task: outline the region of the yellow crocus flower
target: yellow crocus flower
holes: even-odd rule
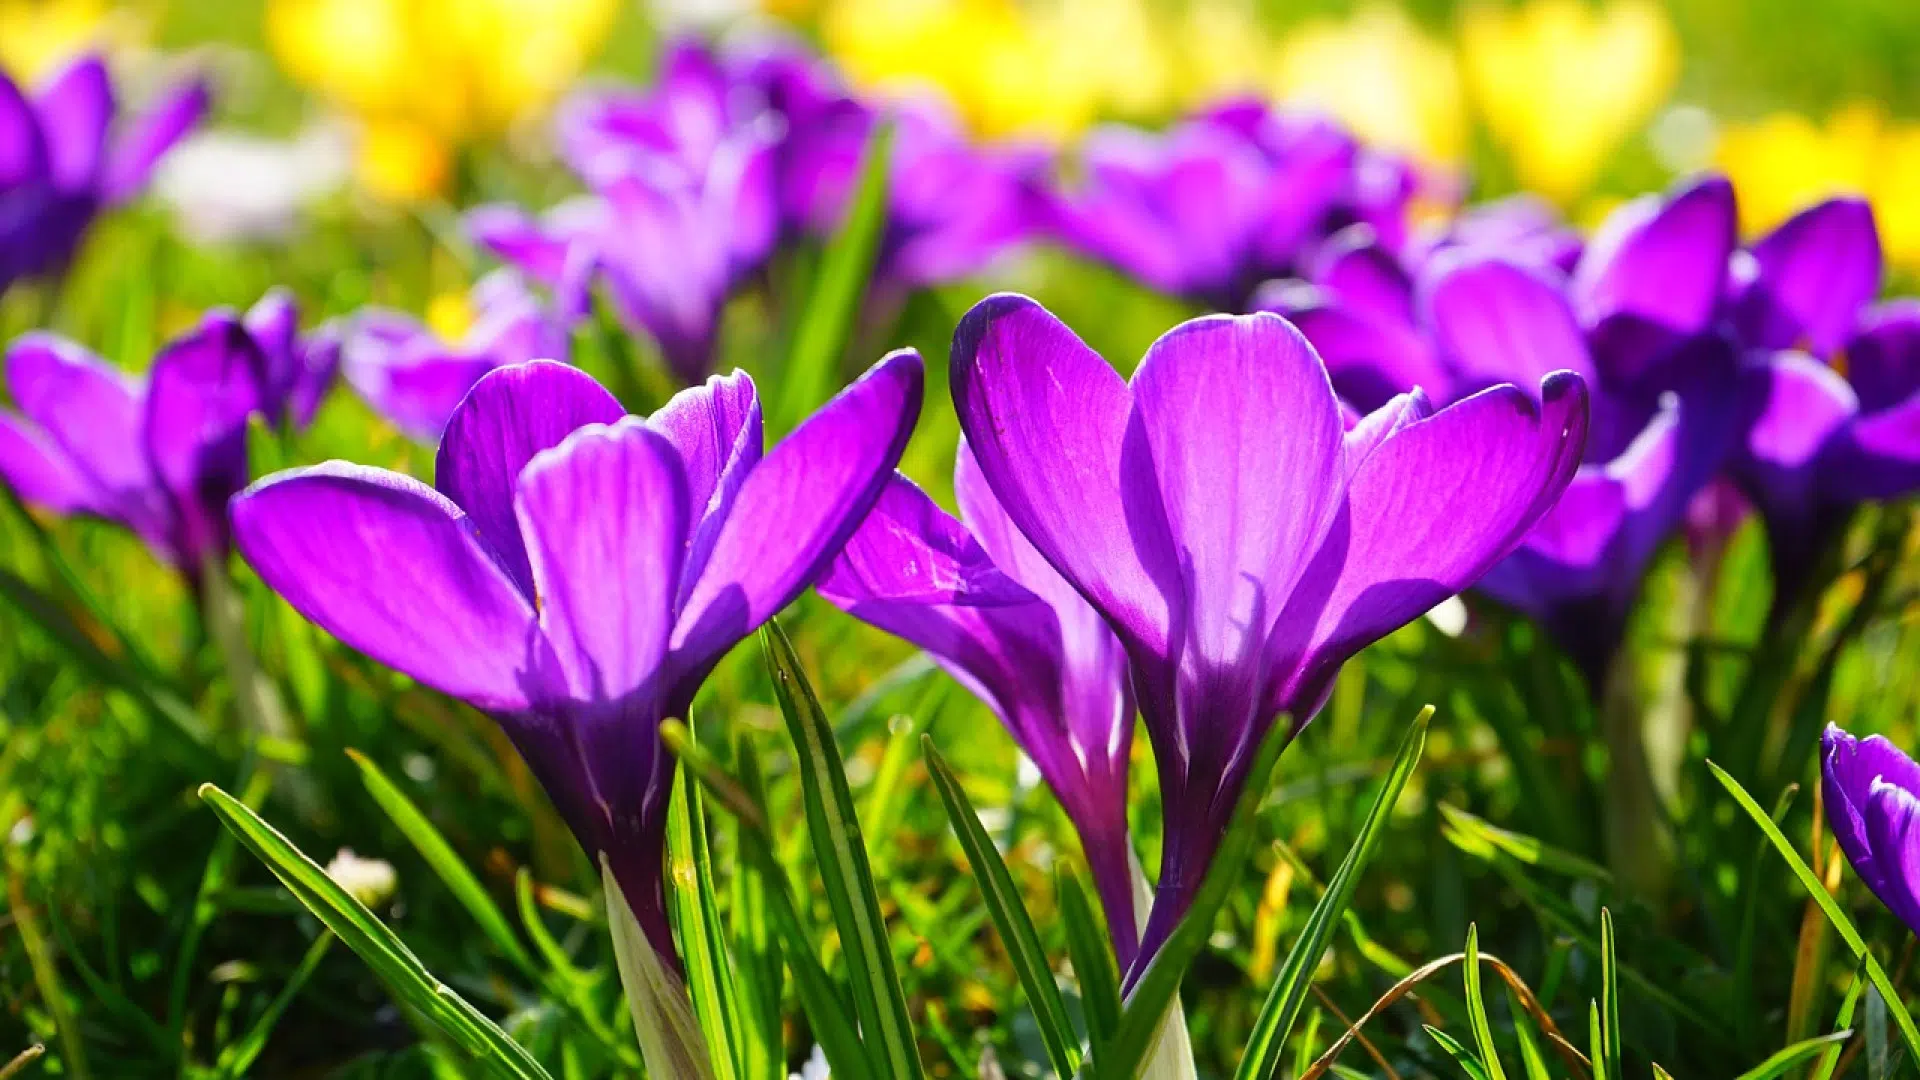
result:
[[[548,108],[570,85],[611,26],[618,0],[270,0],[266,21],[268,41],[290,75],[362,121],[362,179],[377,194],[413,198],[441,189],[447,177],[453,149],[501,133],[515,122]]]
[[[1617,0],[1602,9],[1581,0],[1531,0],[1518,9],[1483,4],[1468,10],[1461,21],[1462,62],[1471,94],[1491,136],[1511,161],[1519,184],[1565,204],[1586,192],[1608,156],[1666,98],[1679,74],[1678,37],[1662,10],[1649,0]]]
[[[1725,129],[1716,144],[1715,161],[1736,185],[1743,227],[1750,235],[1773,227],[1804,206],[1833,194],[1852,193],[1866,196],[1873,206],[1887,260],[1910,270],[1920,270],[1920,122],[1891,120],[1877,103],[1856,102],[1834,112],[1823,126],[1800,114],[1780,113]]]
[[[1336,116],[1367,141],[1432,163],[1457,164],[1465,154],[1467,136],[1466,117],[1458,70],[1451,48],[1421,30],[1400,8],[1378,3],[1363,7],[1346,20],[1320,19],[1303,24],[1283,40],[1270,89],[1283,99],[1303,101]]]
[[[105,0],[0,0],[0,69],[24,84],[34,85],[83,52],[125,42],[136,35],[126,13],[113,11]]]

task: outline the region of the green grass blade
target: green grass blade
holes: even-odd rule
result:
[[[1078,1041],[1043,948],[1017,887],[985,828],[981,824],[959,781],[938,752],[930,736],[922,736],[923,753],[935,787],[968,860],[987,907],[1031,1005],[1050,1062],[1059,1076],[1072,1076],[1081,1062]]]
[[[384,924],[276,830],[244,804],[213,785],[202,785],[198,793],[228,828],[275,874],[294,896],[369,965],[401,1002],[418,1013],[494,1076],[514,1080],[552,1080],[549,1074],[522,1048],[456,992],[432,976],[406,945]]]
[[[1740,1074],[1735,1080],[1771,1080],[1785,1075],[1802,1062],[1828,1050],[1843,1045],[1854,1033],[1848,1029],[1833,1032],[1801,1041],[1777,1051],[1752,1069]]]
[[[1901,1032],[1910,1056],[1920,1062],[1920,1032],[1883,967],[1872,955],[1855,927],[1772,819],[1735,779],[1711,760],[1706,763],[1715,777],[1762,830],[1839,934],[1857,960],[1865,964],[1869,981],[1879,991]]]
[[[1474,1080],[1491,1080],[1487,1069],[1475,1054],[1443,1031],[1430,1025],[1423,1025],[1424,1031]]]
[[[1482,993],[1477,932],[1477,925],[1470,925],[1466,942],[1463,969],[1464,988],[1470,1026],[1478,1053],[1491,1080],[1506,1080],[1493,1037]]]
[[[740,1062],[742,1037],[738,998],[716,897],[712,885],[713,871],[699,789],[682,767],[669,807],[668,826],[670,896],[691,999],[711,1053],[716,1080],[745,1080]]]
[[[794,744],[810,837],[846,957],[860,1028],[879,1074],[891,1080],[918,1080],[922,1071],[905,996],[899,980],[843,764],[830,725],[785,634],[776,621],[769,621],[760,633],[776,695]]]
[[[826,249],[795,334],[776,413],[783,430],[790,430],[831,394],[836,371],[847,346],[876,259],[887,216],[888,175],[893,137],[891,123],[883,121],[875,127],[864,153],[858,179],[843,221]]]
[[[1623,1080],[1622,1043],[1619,1014],[1619,975],[1617,965],[1617,954],[1612,919],[1609,909],[1602,907],[1601,912],[1600,954],[1602,977],[1601,1031],[1607,1068],[1599,1074],[1599,1080]]]
[[[1497,827],[1470,813],[1443,802],[1437,806],[1445,821],[1458,835],[1450,837],[1453,843],[1466,852],[1484,857],[1490,851],[1502,852],[1527,865],[1579,878],[1605,883],[1613,881],[1610,871],[1577,855],[1562,850],[1530,836]]]
[[[745,857],[733,869],[731,911],[734,962],[738,972],[737,985],[743,1021],[743,1073],[752,1080],[787,1080],[782,1003],[785,991],[785,961],[773,913],[773,889],[785,890],[785,882],[771,877],[762,858]],[[752,845],[764,843],[764,829],[756,836],[753,825],[743,819],[733,821],[734,852],[745,854]],[[733,758],[745,769],[753,763],[745,744],[745,732],[736,733]],[[742,793],[756,810],[762,805],[760,798],[742,788]],[[751,792],[757,793],[761,786],[755,775]]]
[[[1417,716],[1404,737],[1393,764],[1353,843],[1287,956],[1257,1020],[1235,1076],[1239,1080],[1266,1080],[1276,1075],[1286,1041],[1311,989],[1313,977],[1357,886],[1359,878],[1381,838],[1395,803],[1420,761],[1433,711],[1430,704]]]
[[[476,922],[487,937],[519,970],[536,980],[541,975],[536,963],[484,886],[437,829],[410,798],[395,785],[374,762],[356,750],[346,752],[357,767],[367,791]]]
[[[1837,1013],[1834,1026],[1835,1030],[1851,1030],[1854,1014],[1867,982],[1863,969],[1856,971]],[[1827,1047],[1823,1052],[1819,1066],[1810,1073],[1809,1080],[1832,1080],[1844,1044],[1835,1044]]]
[[[1108,935],[1104,932],[1085,883],[1073,868],[1063,861],[1056,863],[1056,891],[1070,957],[1078,984],[1087,1025],[1089,1042],[1096,1053],[1112,1039],[1118,1029],[1122,1007],[1115,961]]]
[[[1552,1080],[1537,1038],[1533,1033],[1529,1019],[1509,987],[1507,994],[1510,1015],[1514,1018],[1514,1034],[1520,1050],[1523,1072],[1528,1080]]]
[[[244,1077],[265,1048],[269,1038],[292,1001],[305,986],[336,939],[330,932],[323,932],[312,944],[303,959],[242,1038],[222,1049],[214,1074],[219,1078]]]
[[[1595,1080],[1606,1080],[1614,1074],[1616,1067],[1607,1057],[1605,1039],[1599,1004],[1589,999],[1589,1026],[1590,1056]]]

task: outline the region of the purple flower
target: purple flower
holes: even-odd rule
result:
[[[1592,424],[1582,467],[1562,498],[1511,556],[1482,579],[1481,590],[1541,620],[1599,693],[1649,561],[1686,520],[1689,502],[1722,469],[1736,437],[1735,346],[1719,328],[1721,289],[1735,241],[1733,191],[1723,180],[1710,178],[1622,207],[1582,249],[1570,272],[1560,270],[1564,245],[1539,241],[1552,232],[1518,205],[1505,226],[1441,247],[1410,271],[1377,244],[1332,244],[1314,269],[1318,284],[1303,296],[1287,296],[1289,313],[1326,359],[1337,387],[1363,409],[1378,408],[1390,393],[1420,387],[1448,401],[1498,383],[1532,384],[1556,369],[1578,372],[1593,390]],[[1503,229],[1514,250],[1499,249]]]
[[[1856,874],[1911,931],[1920,934],[1920,876],[1915,873],[1920,857],[1920,766],[1881,735],[1859,740],[1830,723],[1822,737],[1822,795],[1831,829]]]
[[[1837,539],[1854,507],[1861,502],[1902,496],[1920,488],[1920,301],[1900,300],[1870,308],[1882,275],[1881,251],[1871,209],[1859,199],[1835,199],[1803,210],[1734,261],[1730,314],[1749,353],[1740,378],[1742,436],[1730,468],[1733,476],[1761,514],[1767,528],[1776,583],[1776,612],[1803,591],[1823,551]]]
[[[947,514],[907,478],[897,475],[818,589],[822,596],[851,614],[926,649],[953,676],[993,709],[1056,795],[1078,831],[1122,966],[1132,963],[1138,943],[1126,810],[1127,780],[1135,710],[1121,644],[1092,607],[1057,573],[1009,520],[963,441],[954,478],[964,524]]]
[[[567,360],[570,351],[566,329],[511,270],[500,270],[483,277],[471,290],[470,304],[478,317],[459,344],[444,342],[412,316],[385,309],[365,309],[350,322],[341,363],[346,378],[378,413],[414,439],[429,442],[437,440],[456,407],[480,378],[497,367],[538,359]]]
[[[1242,787],[1254,749],[1281,712],[1298,732],[1320,708],[1343,661],[1462,589],[1515,547],[1572,478],[1586,434],[1586,390],[1577,377],[1556,373],[1533,395],[1510,386],[1495,388],[1434,413],[1419,393],[1397,399],[1350,430],[1313,346],[1285,320],[1270,314],[1198,319],[1174,328],[1151,346],[1130,384],[1033,300],[1002,294],[981,302],[960,322],[952,349],[952,389],[961,424],[986,481],[1016,529],[1105,617],[1129,655],[1132,681],[1153,744],[1165,805],[1165,855],[1140,957],[1150,958],[1191,903]]]
[[[697,169],[676,156],[654,152],[602,153],[603,173],[595,178],[596,193],[567,202],[538,219],[505,204],[480,208],[468,215],[468,227],[475,240],[556,293],[556,306],[570,319],[590,311],[592,287],[603,284],[614,310],[629,327],[654,339],[670,369],[683,381],[699,381],[714,367],[720,318],[727,300],[764,265],[778,235],[772,129],[756,126],[725,135]]]
[[[657,736],[662,718],[683,717],[705,677],[732,646],[792,600],[824,570],[888,482],[920,409],[921,359],[910,351],[890,355],[762,458],[761,412],[753,383],[741,372],[683,392],[650,418],[630,417],[594,379],[570,366],[543,360],[502,368],[483,377],[456,410],[439,445],[434,489],[400,474],[338,462],[277,474],[238,496],[231,509],[236,542],[263,579],[309,619],[367,655],[493,715],[506,730],[588,853],[603,854],[658,952],[673,957],[661,865],[673,767]]]
[[[302,429],[310,425],[340,368],[341,344],[338,330],[326,325],[307,335],[300,333],[298,307],[289,289],[277,288],[269,292],[246,313],[243,323],[262,353],[263,365],[261,376],[261,412],[271,426]]]
[[[977,273],[1030,236],[1039,220],[1038,178],[1050,161],[1046,152],[1020,145],[980,146],[971,143],[949,111],[939,103],[925,100],[893,104],[883,111],[851,97],[813,103],[807,114],[792,119],[783,156],[782,203],[786,217],[814,236],[828,236],[842,222],[876,128],[885,119],[894,125],[888,176],[886,217],[872,278],[884,288],[909,289],[950,282]]]
[[[1394,247],[1403,239],[1404,209],[1415,182],[1409,169],[1364,151],[1349,133],[1321,117],[1272,111],[1255,102],[1235,102],[1188,120],[1161,134],[1110,126],[1085,139],[1081,163],[1084,175],[1077,187],[1052,196],[1053,231],[1070,247],[1111,264],[1159,290],[1227,310],[1243,310],[1253,290],[1265,280],[1298,271],[1322,240],[1345,225],[1363,221]]]
[[[0,475],[24,501],[61,513],[87,514],[115,522],[137,534],[162,559],[196,582],[207,563],[224,558],[229,544],[226,501],[247,484],[247,421],[256,410],[275,422],[301,423],[326,382],[325,343],[303,342],[292,332],[293,312],[284,294],[272,294],[244,318],[224,310],[209,313],[197,328],[164,347],[144,379],[129,377],[77,345],[43,333],[20,337],[6,353],[6,379],[20,413],[0,412]]]
[[[97,55],[80,57],[31,96],[0,72],[0,293],[18,279],[61,275],[71,262],[89,225],[100,211],[128,201],[144,187],[158,159],[199,120],[208,106],[206,85],[196,79],[169,89],[144,113],[116,125],[117,102],[104,63]]]

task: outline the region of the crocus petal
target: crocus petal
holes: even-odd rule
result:
[[[171,147],[200,121],[210,105],[210,91],[204,79],[193,78],[166,91],[117,138],[108,153],[103,193],[108,202],[117,203],[132,198],[144,187],[156,163]]]
[[[1357,470],[1347,493],[1345,510],[1307,576],[1314,586],[1297,593],[1277,634],[1276,672],[1294,669],[1269,707],[1294,710],[1294,723],[1304,725],[1344,659],[1469,586],[1514,549],[1561,495],[1578,468],[1585,441],[1587,390],[1581,379],[1565,372],[1546,379],[1538,401],[1515,386],[1496,387],[1406,426],[1384,439]],[[1454,510],[1470,499],[1476,510],[1465,518]]]
[[[606,389],[581,370],[549,360],[498,368],[477,381],[448,422],[436,457],[435,486],[464,511],[513,580],[531,596],[534,582],[513,506],[514,489],[524,468],[540,452],[559,445],[570,433],[588,424],[612,424],[626,412]]]
[[[521,710],[541,696],[538,679],[548,663],[531,607],[467,517],[452,502],[419,482],[387,471],[333,462],[269,477],[233,500],[231,517],[236,545],[263,579],[301,613],[349,645],[431,687],[490,710]]]
[[[1452,376],[1443,370],[1428,339],[1409,325],[1335,305],[1309,306],[1286,314],[1322,357],[1333,384],[1342,399],[1365,411],[1376,410],[1397,394],[1417,387],[1442,395],[1453,385]]]
[[[40,427],[96,489],[109,492],[126,492],[149,487],[154,476],[140,440],[144,425],[144,406],[139,387],[117,370],[79,346],[48,334],[27,334],[18,339],[8,351],[6,361],[9,388],[24,415]]]
[[[1803,347],[1824,358],[1844,345],[1862,311],[1879,291],[1882,267],[1881,248],[1871,206],[1860,198],[1837,198],[1804,209],[1755,244],[1751,250],[1750,282],[1735,304],[1734,316],[1745,345],[1770,350]]]
[[[1495,257],[1472,257],[1450,261],[1422,286],[1422,307],[1441,351],[1467,390],[1503,383],[1532,387],[1554,371],[1572,371],[1591,381],[1593,372],[1583,334],[1560,288],[1543,278],[1539,271]]]
[[[736,371],[728,376],[711,376],[704,385],[680,391],[648,419],[648,423],[668,439],[677,450],[685,472],[693,532],[676,601],[682,602],[701,574],[743,482],[762,458],[764,443],[762,416],[755,386],[746,372]]]
[[[830,564],[888,482],[920,412],[924,369],[917,353],[907,349],[889,355],[793,431],[747,475],[715,540],[703,572],[686,597],[672,643],[682,671],[703,672],[730,646],[788,604]]]
[[[1121,455],[1133,395],[1118,373],[1042,306],[1023,296],[1000,294],[981,301],[958,323],[951,352],[952,393],[962,429],[983,473],[1009,518],[1044,556],[1133,640],[1156,650],[1164,648],[1168,621],[1166,599],[1136,545],[1149,545],[1155,569],[1173,564],[1165,535],[1135,535],[1122,485],[1142,486],[1137,474],[1123,480]],[[1145,493],[1151,500],[1151,478],[1145,479]]]
[[[1880,306],[1868,312],[1846,351],[1847,378],[1856,391],[1862,410],[1870,413],[1903,403],[1920,390],[1920,300],[1900,299]]]
[[[1414,323],[1414,285],[1404,266],[1378,239],[1371,228],[1357,224],[1343,230],[1330,239],[1315,259],[1309,278],[1343,304],[1403,325]]]
[[[674,445],[635,417],[610,426],[596,424],[578,429],[555,448],[538,453],[522,472],[514,499],[540,605],[540,620],[576,700],[612,702],[641,689],[660,676],[673,621],[674,602],[689,526],[686,483]]]
[[[1870,788],[1865,813],[1868,839],[1881,882],[1874,892],[1915,934],[1920,934],[1920,799],[1910,790],[1884,779],[1875,779]]]
[[[169,345],[155,360],[149,381],[144,429],[146,449],[155,474],[171,500],[179,532],[173,541],[176,552],[190,563],[225,553],[228,498],[246,486],[248,478],[246,445],[248,417],[262,406],[260,375],[266,363],[258,347],[237,318],[227,313],[208,316],[197,331]]]
[[[1692,183],[1665,200],[1653,195],[1618,209],[1592,238],[1575,270],[1569,288],[1581,322],[1594,334],[1593,349],[1597,362],[1622,380],[1633,380],[1675,340],[1704,330],[1718,309],[1737,235],[1733,189],[1723,177],[1708,177]]]
[[[74,467],[63,452],[40,432],[20,418],[0,410],[0,478],[24,501],[59,513],[71,513],[95,508],[101,500],[84,475]]]
[[[1860,740],[1831,724],[1823,732],[1821,762],[1822,798],[1833,834],[1858,875],[1878,895],[1885,895],[1886,878],[1867,831],[1867,811],[1873,786],[1880,779],[1911,792],[1920,792],[1920,766],[1881,735]]]
[[[0,72],[0,187],[40,182],[46,178],[49,151],[35,110],[16,82]]]
[[[1745,453],[1757,463],[1774,469],[1793,470],[1807,467],[1829,442],[1860,411],[1857,397],[1844,378],[1831,368],[1804,353],[1784,352],[1752,361],[1742,373],[1742,389],[1750,420],[1746,427]]]
[[[408,436],[423,442],[438,441],[455,411],[480,379],[497,367],[490,357],[469,355],[432,348],[406,356],[403,363],[369,362],[366,351],[349,347],[343,362],[346,379],[376,411]]]
[[[570,239],[517,207],[502,204],[478,207],[468,212],[464,220],[466,232],[475,242],[524,272],[534,280],[550,286],[558,284],[565,273]]]
[[[1244,738],[1259,702],[1260,652],[1295,583],[1301,579],[1337,509],[1344,473],[1342,418],[1324,368],[1303,336],[1277,315],[1217,316],[1188,322],[1168,332],[1152,345],[1134,379],[1134,426],[1127,437],[1141,438],[1178,560],[1181,588],[1171,618],[1185,630],[1182,689],[1205,697],[1215,731],[1228,738]]]
[[[47,142],[48,164],[53,182],[67,191],[89,191],[101,171],[105,153],[107,132],[114,113],[114,94],[104,63],[96,54],[80,57],[58,74],[38,95],[38,109]]]

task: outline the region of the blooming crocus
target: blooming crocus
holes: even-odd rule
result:
[[[1838,198],[1807,207],[1735,259],[1729,315],[1748,351],[1741,382],[1742,434],[1730,471],[1765,521],[1775,576],[1777,613],[1800,596],[1821,554],[1843,529],[1853,506],[1865,501],[1897,497],[1920,488],[1920,303],[1904,299],[1869,308],[1882,280],[1881,250],[1872,209],[1860,198]]]
[[[1920,843],[1920,765],[1881,735],[1858,739],[1830,723],[1822,736],[1821,770],[1822,797],[1833,834],[1858,877],[1913,932],[1920,935],[1920,878],[1915,875],[1916,848]]]
[[[1339,250],[1319,267],[1320,290],[1288,310],[1333,369],[1335,383],[1360,409],[1376,408],[1389,394],[1418,386],[1448,401],[1497,383],[1528,384],[1555,370],[1573,370],[1587,379],[1594,394],[1592,426],[1581,469],[1557,505],[1506,561],[1485,576],[1480,589],[1542,621],[1599,694],[1649,561],[1685,520],[1689,502],[1725,464],[1736,434],[1735,343],[1717,326],[1735,231],[1732,190],[1722,179],[1709,177],[1620,208],[1582,248],[1570,272],[1559,268],[1565,250],[1532,227],[1514,230],[1506,246],[1489,234],[1440,248],[1413,269],[1395,265],[1380,249],[1358,246]]]
[[[195,329],[161,349],[145,379],[131,378],[77,345],[47,334],[30,334],[15,341],[6,354],[6,381],[21,413],[0,412],[0,475],[24,501],[60,513],[91,515],[118,523],[139,536],[159,557],[196,583],[207,565],[226,556],[229,539],[225,504],[247,481],[247,419],[264,408],[269,355],[237,314],[217,311],[206,316]],[[278,319],[270,305],[262,324]]]
[[[205,84],[194,79],[169,88],[140,115],[122,119],[107,70],[99,56],[87,55],[73,62],[30,95],[0,72],[0,293],[18,279],[58,276],[70,265],[90,224],[101,211],[129,201],[144,188],[159,158],[203,116],[209,96]]]
[[[303,429],[311,423],[340,369],[341,346],[338,329],[326,325],[310,333],[301,333],[298,305],[289,289],[277,288],[270,291],[247,312],[242,322],[261,352],[259,373],[261,415],[271,426]]]
[[[1577,376],[1554,374],[1535,392],[1500,385],[1435,412],[1419,393],[1398,398],[1348,430],[1320,357],[1292,325],[1271,313],[1203,318],[1174,327],[1151,347],[1129,383],[1037,303],[1002,294],[977,304],[957,328],[952,351],[952,389],[960,422],[988,486],[1014,526],[1107,620],[1129,655],[1134,690],[1153,745],[1164,799],[1164,851],[1157,893],[1133,971],[1137,974],[1185,913],[1208,868],[1260,742],[1283,712],[1296,735],[1321,707],[1344,660],[1474,582],[1519,542],[1572,478],[1586,434],[1586,390]]]
[[[1477,4],[1462,21],[1460,51],[1467,84],[1495,142],[1507,154],[1522,185],[1563,203],[1584,194],[1612,150],[1657,108],[1678,78],[1679,40],[1664,10],[1647,0],[1615,0],[1599,9],[1580,0],[1530,0],[1516,9]]]
[[[761,412],[753,382],[740,372],[682,392],[649,418],[630,417],[594,379],[569,365],[540,361],[500,368],[479,380],[454,414],[439,444],[434,488],[394,472],[337,462],[275,474],[233,500],[232,521],[238,547],[266,582],[313,622],[371,657],[494,716],[514,742],[585,849],[603,858],[656,951],[676,967],[663,881],[666,814],[674,770],[657,731],[663,718],[684,717],[701,682],[730,648],[801,593],[826,567],[886,485],[920,409],[922,370],[917,354],[893,353],[762,457]]]
[[[1366,154],[1348,132],[1322,117],[1273,111],[1258,102],[1239,99],[1189,119],[1163,134],[1112,126],[1091,134],[1082,148],[1083,179],[1054,195],[1051,206],[1054,231],[1069,247],[1109,263],[1161,291],[1224,310],[1243,310],[1253,289],[1267,279],[1297,271],[1324,238],[1362,215],[1369,217],[1397,243],[1412,177],[1387,159]]]
[[[409,436],[428,443],[438,438],[461,400],[481,377],[496,368],[535,359],[567,360],[569,353],[568,335],[563,325],[512,270],[499,270],[475,283],[467,305],[475,316],[460,340],[451,343],[410,315],[386,309],[364,309],[349,323],[341,364],[346,379],[378,413]]]
[[[992,708],[1061,802],[1080,837],[1121,964],[1130,964],[1137,947],[1131,855],[1126,816],[1127,775],[1135,711],[1120,643],[1093,608],[1058,574],[1011,523],[964,442],[959,449],[955,480],[962,520],[955,520],[909,480],[897,475],[818,588],[824,598],[865,621],[924,648],[951,674]]]

